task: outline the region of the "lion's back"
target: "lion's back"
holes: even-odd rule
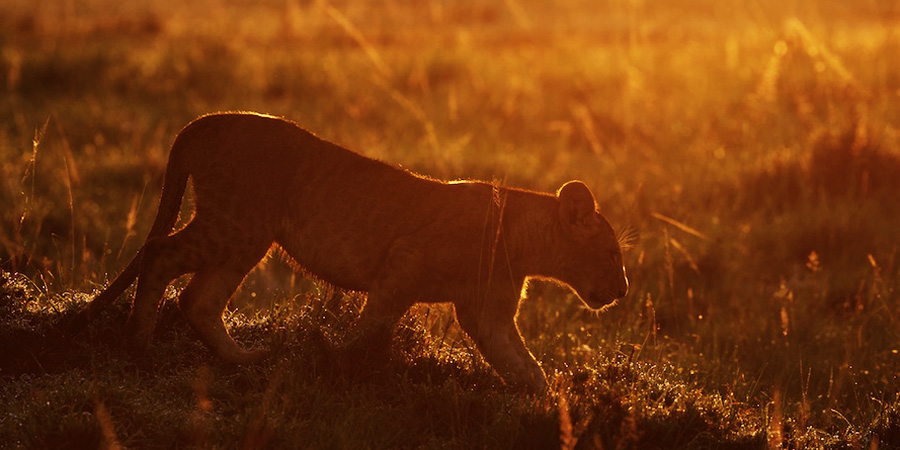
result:
[[[290,121],[270,116],[248,113],[220,113],[203,116],[190,123],[178,135],[170,157],[168,170],[185,170],[190,176],[199,213],[208,208],[219,214],[229,214],[247,221],[255,217],[275,220],[283,214],[284,199],[294,194],[298,174],[310,171],[309,167],[324,159],[326,143]],[[341,155],[329,155],[333,158]]]

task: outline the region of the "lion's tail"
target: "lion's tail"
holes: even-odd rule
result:
[[[145,243],[151,239],[168,235],[173,228],[177,220],[189,175],[184,164],[179,161],[182,157],[189,140],[181,133],[177,138],[171,149],[163,184],[160,201],[155,219]],[[80,328],[85,326],[101,312],[114,302],[134,281],[138,276],[144,249],[143,245],[137,254],[120,274],[81,311],[76,314],[69,322],[69,328]]]

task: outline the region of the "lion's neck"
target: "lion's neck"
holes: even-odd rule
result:
[[[509,190],[506,194],[503,217],[505,222],[504,237],[509,255],[511,268],[521,276],[550,276],[554,273],[555,257],[553,237],[557,235],[558,211],[556,199],[549,195],[525,191]]]

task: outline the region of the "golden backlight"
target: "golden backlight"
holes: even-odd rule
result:
[[[30,449],[69,446],[147,447],[344,448],[556,448],[896,448],[900,443],[900,230],[900,8],[893,1],[505,0],[239,0],[231,1],[3,0],[0,10],[0,406],[0,437]],[[220,368],[204,358],[170,300],[162,306],[155,353],[136,363],[120,350],[118,330],[127,306],[92,326],[91,338],[52,334],[58,318],[78,309],[136,253],[151,225],[170,144],[181,127],[202,113],[248,109],[289,118],[318,135],[362,154],[441,180],[478,179],[550,193],[570,178],[584,181],[627,247],[628,295],[603,313],[589,312],[567,288],[535,279],[527,288],[517,324],[553,387],[535,398],[504,391],[445,308],[421,306],[406,316],[394,341],[398,360],[372,379],[350,379],[329,352],[351,327],[365,296],[337,291],[289,269],[275,256],[249,275],[225,319],[237,341],[271,345],[278,357],[257,368]]]

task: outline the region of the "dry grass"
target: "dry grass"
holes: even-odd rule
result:
[[[229,447],[398,448],[548,448],[900,448],[898,242],[900,167],[900,54],[899,9],[890,2],[695,2],[587,1],[425,2],[146,2],[142,4],[92,0],[38,3],[13,0],[0,5],[0,300],[0,431],[14,447]],[[628,301],[599,316],[585,311],[565,289],[535,282],[520,314],[521,331],[555,383],[553,391],[531,398],[504,390],[440,308],[416,308],[397,337],[398,360],[373,380],[351,380],[327,356],[362,302],[290,273],[276,260],[254,273],[233,303],[232,328],[242,342],[272,345],[282,356],[266,366],[236,369],[214,366],[167,303],[151,361],[129,361],[118,348],[120,307],[77,340],[55,334],[53,323],[77,307],[134,253],[152,219],[168,147],[179,128],[201,112],[253,109],[293,118],[324,137],[371,156],[440,178],[482,178],[550,192],[569,179],[580,178],[593,188],[611,221],[640,237],[626,257],[633,286]]]

